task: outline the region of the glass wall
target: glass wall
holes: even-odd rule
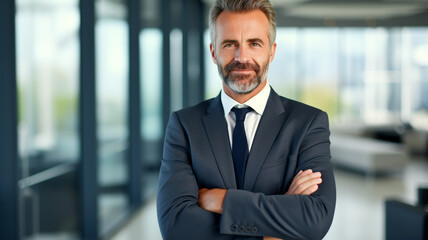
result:
[[[126,214],[129,207],[129,198],[126,186],[128,183],[128,163],[127,158],[129,144],[128,141],[128,75],[129,65],[128,61],[129,57],[127,12],[126,1],[96,0],[96,6],[95,40],[96,48],[96,85],[98,150],[98,184],[100,189],[100,193],[98,198],[99,216],[99,224],[101,232],[103,232],[115,225]]]
[[[428,98],[426,94],[428,85],[428,42],[423,39],[428,39],[428,28],[409,28],[279,28],[277,35],[277,49],[274,61],[270,65],[268,79],[270,83],[279,94],[317,107],[327,112],[333,124],[339,124],[352,122],[371,125],[386,124],[395,124],[403,122],[411,123],[415,128],[424,128],[424,122],[428,122]],[[207,31],[205,35],[206,55],[206,97],[214,97],[221,88],[221,81],[218,75],[216,66],[212,62],[209,52],[209,36]]]
[[[143,155],[142,164],[144,170],[142,179],[144,192],[142,197],[144,198],[153,193],[155,189],[157,178],[158,167],[161,159],[163,135],[164,130],[163,122],[162,75],[162,51],[163,35],[161,30],[157,28],[144,28],[140,33],[139,39],[140,44],[141,100],[141,127],[142,151]]]
[[[79,67],[79,12],[77,0],[54,1],[32,0],[18,0],[16,4],[16,53],[18,96],[18,105],[19,173],[20,179],[18,183],[19,191],[19,205],[20,239],[73,239],[77,237],[78,225],[76,164],[79,157],[78,124],[78,109],[77,105],[78,95]]]
[[[8,27],[0,26],[9,36],[0,47],[0,53],[7,52],[2,60],[12,65],[1,69],[8,78],[3,90],[14,94],[2,96],[6,103],[2,105],[4,112],[8,112],[18,97],[18,122],[11,113],[2,126],[12,122],[18,125],[16,133],[12,130],[1,136],[2,142],[12,142],[3,156],[5,169],[11,168],[11,174],[2,174],[8,187],[2,192],[12,195],[2,206],[11,205],[11,214],[19,220],[8,222],[7,216],[0,219],[2,228],[5,221],[11,232],[0,231],[0,237],[15,235],[19,227],[19,239],[89,239],[108,238],[144,201],[154,197],[162,154],[164,130],[170,112],[200,101],[203,85],[200,81],[204,70],[200,52],[203,4],[198,0],[163,1],[151,0],[98,0],[94,1],[74,0],[13,0],[0,9],[1,15],[10,21],[9,15],[14,16],[16,23]],[[15,49],[13,28],[16,32],[16,52],[4,50]],[[11,192],[17,184],[19,189],[19,194]],[[15,72],[15,53],[16,55],[16,90],[14,80]],[[17,180],[13,170],[17,170],[20,176]],[[13,139],[18,139],[19,147],[15,146]],[[13,213],[19,204],[19,215]]]
[[[151,29],[145,29],[140,33],[141,68],[140,66],[141,72],[142,86],[141,90],[142,100],[142,116],[141,120],[142,132],[141,134],[143,139],[150,141],[154,141],[160,139],[162,136],[163,129],[162,122],[162,81],[161,83],[162,76],[161,65],[162,61],[161,57],[162,55],[162,32],[158,29],[153,28]]]

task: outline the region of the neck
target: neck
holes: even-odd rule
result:
[[[248,93],[244,94],[240,94],[236,93],[233,91],[223,83],[223,89],[226,94],[230,97],[236,101],[241,104],[246,102],[257,94],[262,91],[262,90],[266,85],[267,81],[266,79],[260,83],[254,90]]]

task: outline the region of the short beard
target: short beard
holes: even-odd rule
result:
[[[265,65],[261,68],[258,64],[252,63],[242,63],[238,61],[231,62],[224,67],[218,64],[218,70],[221,77],[225,85],[229,87],[232,91],[238,94],[246,94],[251,92],[259,86],[266,77],[266,75],[268,68],[269,58]],[[251,77],[250,74],[234,74],[230,72],[235,69],[250,69],[255,72],[255,76]],[[251,78],[249,81],[240,81],[246,78]]]

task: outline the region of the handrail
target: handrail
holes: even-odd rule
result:
[[[75,163],[66,163],[59,165],[40,172],[30,176],[24,178],[18,181],[18,187],[21,189],[33,186],[51,179],[71,172],[75,170],[76,168]]]

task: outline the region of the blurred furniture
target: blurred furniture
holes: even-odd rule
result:
[[[406,149],[410,154],[415,155],[423,155],[428,156],[428,132],[419,130],[420,131],[413,129],[409,129],[403,136]]]
[[[332,134],[331,139],[331,152],[333,164],[359,171],[372,174],[373,173],[385,173],[397,171],[403,169],[407,161],[407,157],[404,148],[399,144],[357,136],[336,134]]]
[[[419,240],[428,240],[428,200],[427,202],[428,188],[418,189],[419,197],[419,203],[415,206],[402,202],[398,200],[386,200],[385,205],[385,223],[386,231],[385,240],[402,240],[406,239]]]

